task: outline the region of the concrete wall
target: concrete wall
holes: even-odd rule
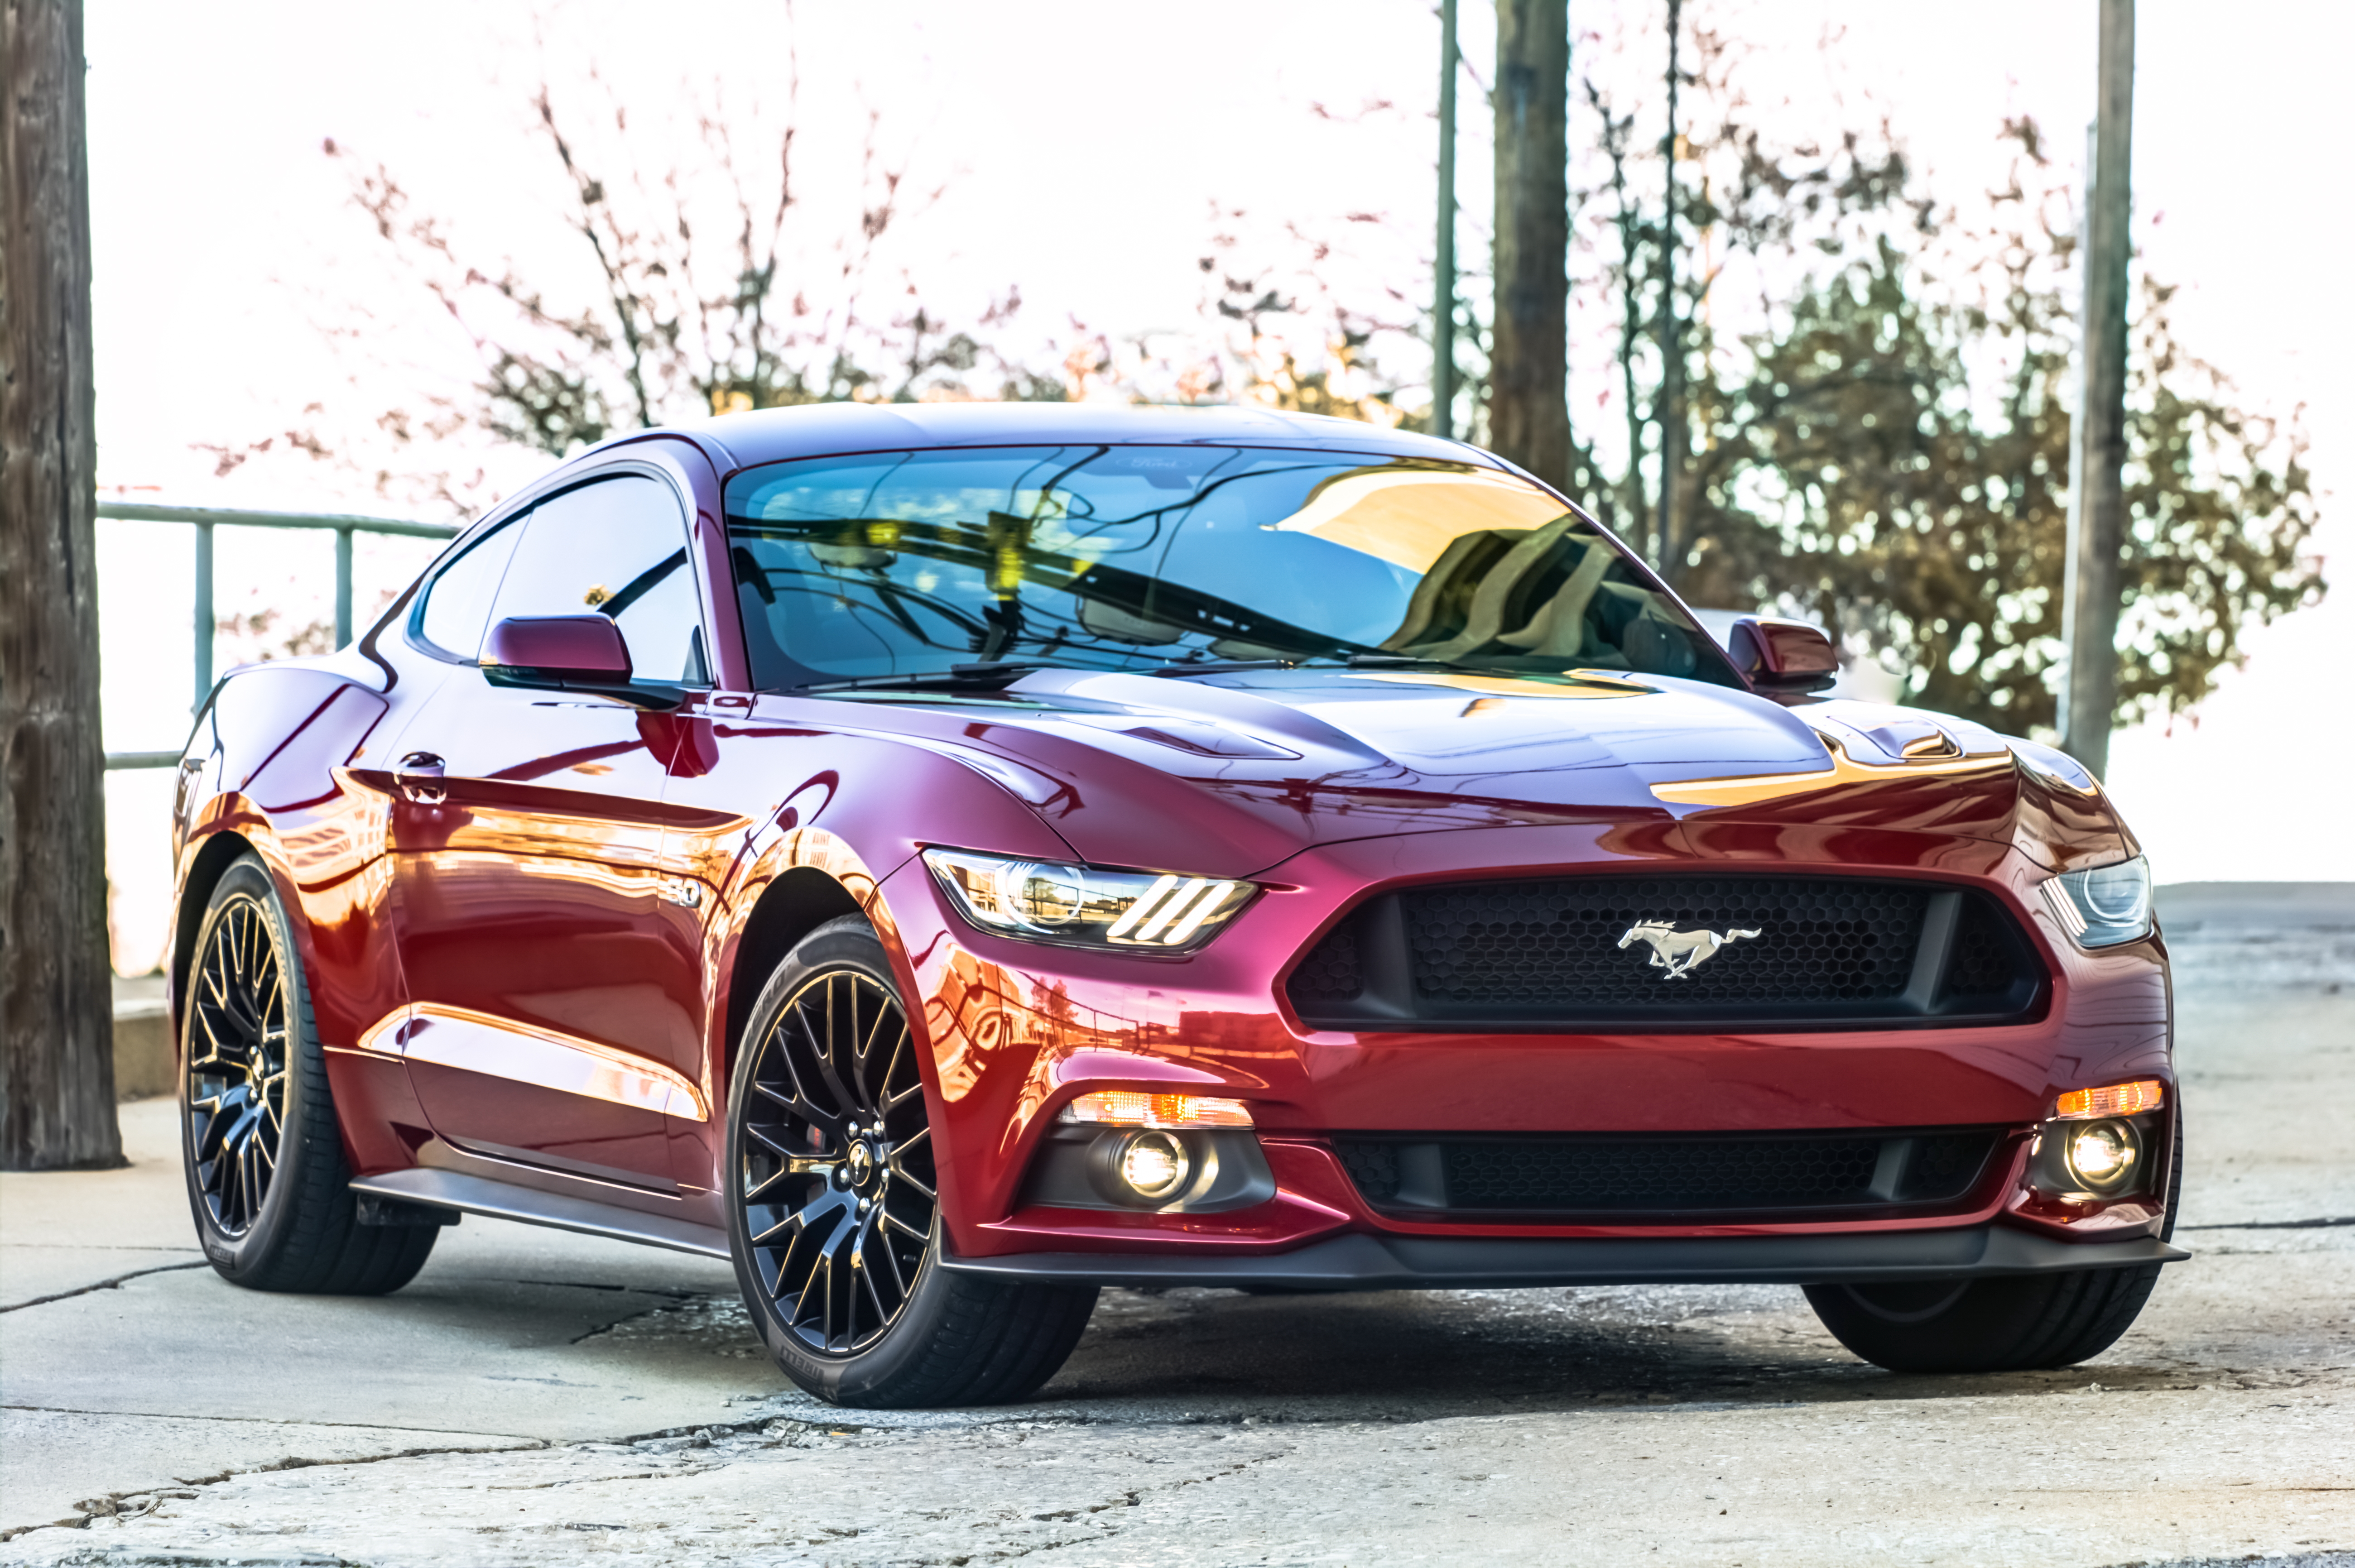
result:
[[[167,1006],[161,998],[116,1001],[113,1025],[113,1065],[118,1099],[128,1101],[171,1095],[176,1091],[176,1052]]]

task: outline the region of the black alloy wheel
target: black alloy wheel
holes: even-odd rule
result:
[[[252,894],[240,890],[224,901],[207,932],[191,977],[186,1100],[194,1181],[213,1224],[226,1239],[244,1237],[259,1218],[275,1174],[286,1126],[291,1005],[286,979],[265,906]]]
[[[850,1356],[876,1343],[904,1314],[928,1261],[937,1209],[937,1180],[919,1068],[905,1015],[895,994],[857,969],[835,969],[810,980],[793,994],[757,1047],[742,1113],[738,1194],[755,1270],[780,1322],[809,1351],[823,1356]]]
[[[928,1048],[911,1026],[890,956],[863,917],[846,915],[810,931],[776,964],[753,1004],[731,1074],[729,1105],[727,1215],[734,1268],[753,1325],[781,1370],[807,1393],[836,1404],[898,1408],[997,1403],[1024,1397],[1051,1377],[1080,1340],[1098,1295],[1093,1287],[1015,1282],[956,1269],[948,1250],[940,1152],[922,1075]]]
[[[456,1215],[416,1207],[362,1224],[306,980],[286,908],[265,864],[249,852],[228,865],[211,890],[192,946],[175,965],[186,978],[182,1007],[180,1101],[184,1172],[197,1238],[215,1271],[234,1284],[260,1290],[345,1295],[382,1295],[414,1277],[433,1247],[439,1226]]]

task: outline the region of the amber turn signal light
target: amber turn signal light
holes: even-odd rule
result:
[[[2164,1086],[2160,1080],[2145,1079],[2103,1087],[2062,1092],[2056,1100],[2055,1119],[2073,1120],[2134,1116],[2159,1108],[2164,1101]]]
[[[1246,1104],[1238,1099],[1176,1094],[1155,1094],[1129,1091],[1097,1091],[1080,1096],[1062,1109],[1060,1118],[1065,1122],[1119,1127],[1167,1128],[1252,1127],[1252,1118]]]

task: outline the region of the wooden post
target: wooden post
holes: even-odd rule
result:
[[[1557,487],[1569,483],[1572,440],[1566,393],[1568,201],[1566,171],[1569,40],[1567,0],[1497,0],[1497,61],[1495,97],[1496,134],[1495,314],[1489,372],[1488,443],[1497,452]]]
[[[1433,332],[1432,433],[1446,440],[1455,434],[1454,406],[1455,389],[1455,334],[1457,292],[1455,163],[1456,91],[1459,65],[1457,48],[1456,0],[1441,0],[1442,64],[1438,114],[1439,118],[1437,218]]]
[[[2082,380],[2073,466],[2082,493],[2073,506],[2064,617],[2069,644],[2061,716],[2062,747],[2098,777],[2104,773],[2116,700],[2116,636],[2121,598],[2125,512],[2120,474],[2126,451],[2124,406],[2127,342],[2131,132],[2136,11],[2134,0],[2101,0],[2098,101],[2086,213],[2080,360]]]
[[[1691,542],[1681,526],[1678,489],[1685,462],[1687,434],[1684,408],[1682,334],[1676,297],[1678,118],[1681,0],[1667,0],[1668,65],[1666,78],[1667,125],[1661,147],[1665,172],[1658,334],[1662,358],[1662,379],[1657,397],[1657,420],[1659,431],[1659,471],[1656,511],[1659,571],[1672,586],[1680,581]]]
[[[94,412],[82,9],[80,0],[5,0],[0,10],[0,1166],[16,1170],[121,1165],[112,1073],[95,567]]]

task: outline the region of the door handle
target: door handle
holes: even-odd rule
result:
[[[426,751],[413,751],[400,758],[394,773],[396,785],[404,798],[414,803],[430,806],[442,804],[447,797],[444,778],[445,761],[440,755]]]

